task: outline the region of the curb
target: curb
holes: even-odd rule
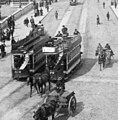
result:
[[[43,21],[44,18],[51,12],[53,8],[49,9],[49,12],[43,17],[41,21]]]
[[[111,5],[110,7],[111,9],[115,15],[118,20],[118,17],[115,12],[113,8],[112,7]],[[116,9],[117,9],[117,8],[116,7]]]

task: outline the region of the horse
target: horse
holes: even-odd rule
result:
[[[96,56],[98,56],[98,63],[100,66],[100,72],[101,70],[101,66],[103,63],[103,69],[105,66],[106,58],[106,54],[101,45],[99,43],[99,47],[98,45],[95,55]]]
[[[31,76],[31,75],[27,77],[27,85],[30,85],[30,98],[32,95],[32,91],[33,85],[36,90],[37,92],[37,94],[39,94],[38,87],[36,82],[34,78],[34,76]]]
[[[105,54],[106,52],[106,61],[109,65],[111,63],[111,59],[112,53],[111,55],[111,50],[106,50]]]
[[[49,92],[50,90],[51,83],[50,80],[50,76],[49,69],[44,69],[46,70],[42,73],[36,73],[34,76],[35,83],[36,83],[41,94],[42,97],[42,95],[46,90],[46,84],[48,81],[49,87]]]
[[[39,106],[37,110],[33,112],[33,116],[34,120],[48,120],[48,117],[52,116],[52,120],[54,120],[54,115],[56,111],[58,101],[58,97],[56,96],[53,96],[49,97],[47,102],[42,104],[40,107]]]

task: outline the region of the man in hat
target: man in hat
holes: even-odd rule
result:
[[[64,78],[60,77],[59,77],[57,81],[56,86],[57,92],[61,94],[62,95],[65,89],[65,85]]]
[[[57,37],[62,37],[62,35],[60,31],[59,30],[56,36]]]
[[[79,35],[80,33],[76,28],[73,34],[75,35]]]

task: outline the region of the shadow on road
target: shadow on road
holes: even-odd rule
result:
[[[56,116],[55,120],[68,120],[68,119],[70,116],[68,114],[67,108],[63,109],[60,110],[58,115]],[[83,102],[78,102],[76,108],[76,110],[72,117],[74,117],[80,113],[84,108],[84,106]]]
[[[88,58],[84,58],[82,61],[82,62],[81,66],[77,66],[77,67],[74,71],[74,73],[71,78],[73,78],[73,79],[77,77],[81,76],[88,73],[93,67],[96,63],[97,61],[97,59]]]
[[[105,67],[106,68],[112,68],[114,63],[118,63],[118,59],[111,59],[111,62],[106,64]]]

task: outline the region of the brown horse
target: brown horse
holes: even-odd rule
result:
[[[54,120],[54,115],[56,111],[58,99],[59,98],[55,96],[51,96],[46,103],[44,103],[39,107],[38,108],[36,111],[35,110],[33,116],[34,120],[48,120],[48,117],[52,116],[52,120]]]
[[[29,75],[31,76],[27,77],[27,85],[31,86],[30,87],[30,98],[32,95],[32,88],[34,87],[39,95],[38,87],[36,81],[35,81],[33,76]]]
[[[95,55],[98,56],[98,63],[100,66],[100,72],[101,70],[101,65],[103,65],[103,69],[105,67],[106,55],[105,51],[104,51],[102,46],[100,45],[102,44],[99,44],[96,51]]]
[[[39,90],[41,94],[41,97],[44,92],[45,94],[46,88],[46,84],[48,81],[49,87],[49,92],[50,90],[51,83],[50,80],[50,73],[48,69],[44,69],[46,70],[42,73],[37,73],[34,75],[34,79],[36,84],[37,85]]]

